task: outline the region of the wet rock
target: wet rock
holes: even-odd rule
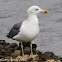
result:
[[[41,52],[38,50],[36,50],[36,54],[38,54],[40,60],[41,58],[42,60],[42,52]]]
[[[3,49],[4,47],[4,45],[0,44],[0,49]]]
[[[0,44],[4,45],[5,44],[5,40],[0,40]]]
[[[5,49],[1,49],[1,52],[4,53],[5,51]]]
[[[9,43],[5,43],[6,46],[11,44]]]
[[[56,60],[60,60],[61,58],[55,55],[52,55],[52,58]]]
[[[31,51],[30,47],[26,47],[24,50],[24,54],[26,54],[30,55]]]
[[[59,60],[50,59],[46,61],[44,62],[62,62]]]
[[[21,50],[21,46],[17,46],[17,50]]]
[[[61,58],[61,62],[62,62],[62,57],[59,58]]]
[[[5,49],[9,49],[8,46],[5,46],[4,50]]]
[[[4,52],[0,51],[0,55],[3,55],[3,53]]]
[[[20,55],[21,51],[19,50],[15,50],[14,53],[11,54],[11,56],[16,57]]]
[[[35,53],[38,54],[42,55],[41,54],[43,53],[38,50],[37,49]]]
[[[36,50],[37,45],[36,44],[32,44],[32,48],[35,48]]]
[[[11,56],[11,53],[7,52],[9,53],[4,53],[5,57],[7,56]]]
[[[44,62],[55,62],[55,60],[53,59],[51,59],[46,61]]]
[[[10,49],[13,53],[15,51],[14,48],[10,48]]]
[[[10,43],[6,43],[5,40],[0,40],[0,58],[7,58],[11,56],[14,58],[15,57],[15,58],[19,56],[19,58],[26,59],[21,56],[19,56],[21,52],[20,50],[21,50],[21,44],[19,46],[15,43],[10,44]],[[62,57],[59,57],[53,54],[53,52],[45,52],[45,53],[43,53],[38,50],[36,50],[37,45],[36,44],[32,44],[32,49],[35,56],[37,54],[39,58],[39,61],[38,62],[44,62],[50,60],[50,59],[54,59],[56,62],[59,62],[60,59],[62,61]],[[30,42],[27,42],[27,43],[23,42],[24,52],[26,56],[25,57],[27,57],[28,60],[28,55],[30,57],[29,55],[30,55],[31,52],[31,48],[30,48]],[[38,59],[36,57],[34,59]],[[30,62],[30,61],[27,61]],[[32,57],[30,59],[32,58]],[[34,56],[33,56],[34,57]],[[34,62],[35,62],[35,61]]]
[[[0,54],[1,55],[5,57],[6,56],[12,55],[10,54],[12,53],[10,49],[9,50],[1,49]]]
[[[46,60],[53,59],[52,56],[54,56],[53,52],[46,52],[42,54],[42,59]]]
[[[55,61],[58,62],[62,62],[59,60]]]
[[[53,54],[53,52],[46,52],[42,54],[42,59],[47,60],[51,59],[60,60],[61,58]]]
[[[0,58],[4,58],[4,56],[2,55],[0,55]]]
[[[13,47],[19,46],[15,43],[13,43],[8,46],[10,48],[15,48]]]
[[[33,61],[33,58],[31,58],[26,61],[31,62]]]
[[[14,50],[17,50],[18,48],[18,46],[14,47]]]
[[[1,57],[0,58],[4,57],[11,56],[11,55],[15,50],[15,48],[16,50],[18,45],[15,43],[9,44],[11,43],[6,43],[5,40],[0,40],[0,53]]]
[[[5,53],[11,53],[12,52],[9,48],[6,52],[5,50]]]
[[[10,59],[10,56],[6,56],[5,59]]]

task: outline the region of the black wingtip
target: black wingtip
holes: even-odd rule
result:
[[[9,37],[8,33],[6,36]]]
[[[5,35],[9,38],[11,38],[9,34]]]

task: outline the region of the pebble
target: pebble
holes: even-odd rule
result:
[[[21,51],[19,50],[15,50],[14,53],[11,54],[11,56],[16,57],[20,55]]]

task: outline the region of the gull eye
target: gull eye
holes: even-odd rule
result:
[[[39,9],[34,9],[37,11]]]

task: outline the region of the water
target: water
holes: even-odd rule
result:
[[[35,40],[32,41],[32,43],[36,43],[38,45],[37,50],[44,51],[42,52],[49,51],[54,52],[56,55],[61,56],[62,56],[62,0],[0,0],[0,39],[2,39],[6,40],[6,41],[11,43],[14,42],[18,43],[19,42],[10,39],[6,37],[6,35],[10,30],[13,25],[18,22],[23,21],[26,19],[27,15],[26,16],[27,13],[26,12],[29,7],[33,5],[37,5],[43,9],[49,10],[47,11],[50,13],[46,14],[38,14],[38,16],[40,24],[39,23],[40,27],[40,32],[38,36]]]

